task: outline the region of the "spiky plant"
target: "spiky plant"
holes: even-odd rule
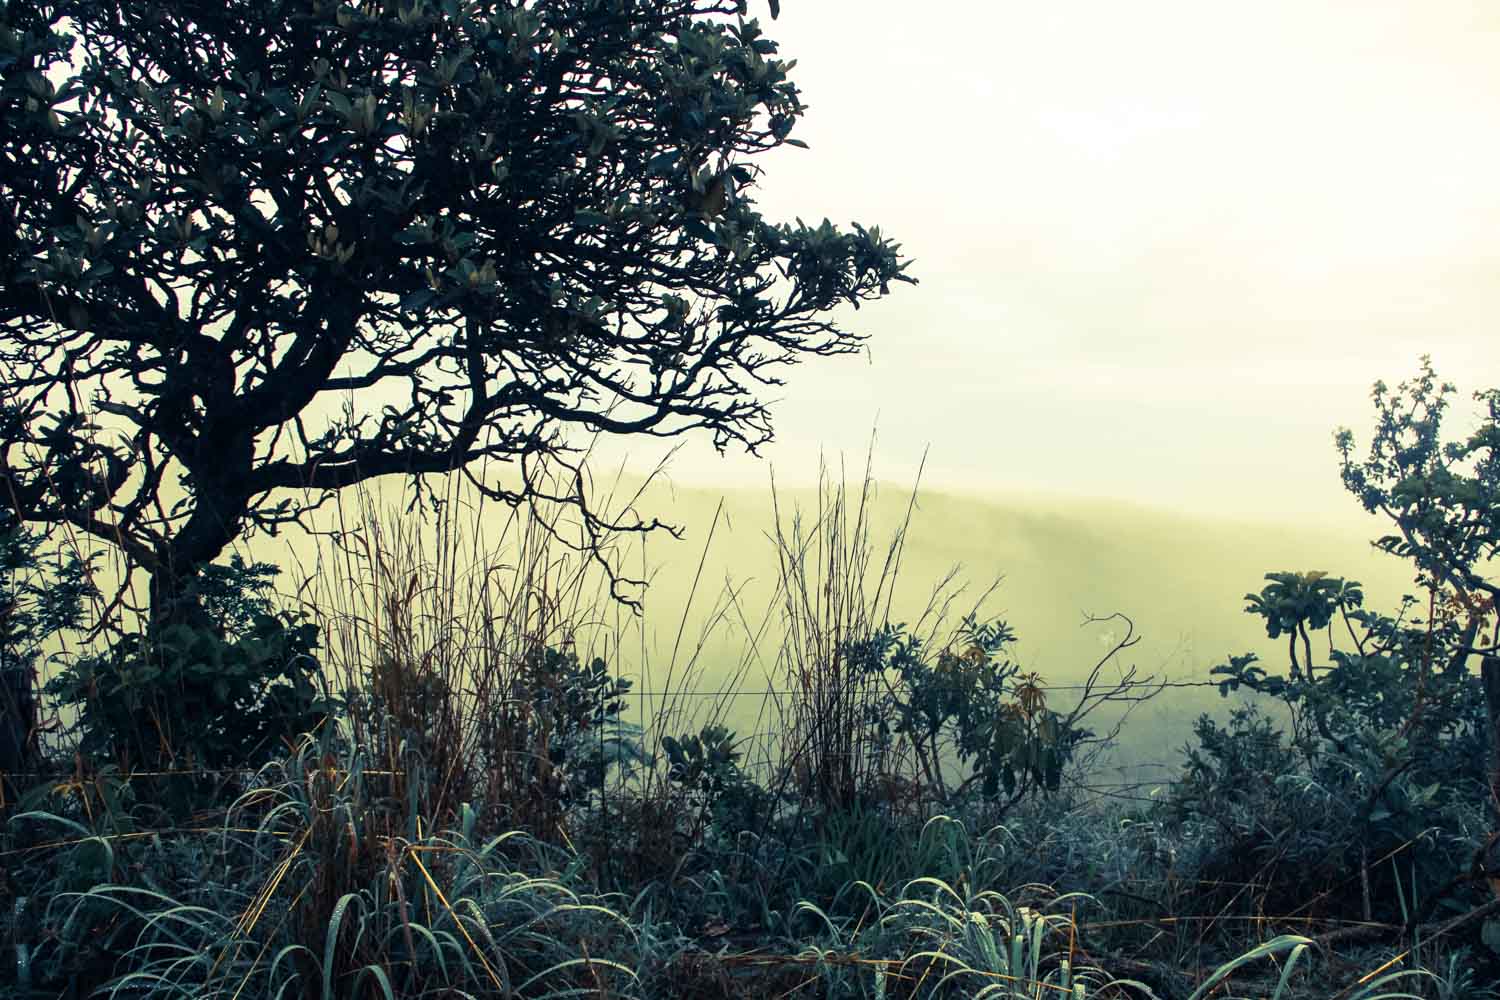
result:
[[[346,720],[330,733],[306,737],[287,758],[264,769],[258,786],[236,802],[220,828],[165,832],[147,840],[127,866],[105,840],[98,879],[87,888],[59,892],[47,899],[28,955],[34,981],[55,970],[65,985],[89,987],[99,995],[160,998],[301,997],[343,998],[490,995],[541,997],[573,992],[635,996],[636,936],[610,900],[591,893],[577,880],[584,865],[521,834],[499,834],[480,843],[475,810],[461,806],[456,827],[437,829],[407,803],[390,801],[373,787],[370,749],[358,745]],[[161,854],[198,853],[199,867],[166,884]],[[89,965],[97,981],[79,983],[79,955],[102,940],[113,965]]]

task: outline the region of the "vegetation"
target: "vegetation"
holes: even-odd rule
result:
[[[907,265],[877,229],[770,225],[753,204],[754,156],[786,143],[803,108],[783,61],[739,2],[552,0],[537,3],[61,0],[0,6],[0,351],[8,394],[0,413],[0,948],[0,992],[11,997],[726,997],[1495,998],[1500,972],[1500,588],[1500,390],[1479,393],[1482,425],[1465,439],[1442,438],[1451,395],[1425,361],[1415,380],[1375,390],[1376,430],[1363,461],[1348,430],[1336,437],[1343,483],[1393,529],[1375,545],[1414,566],[1417,593],[1389,612],[1369,607],[1360,583],[1319,571],[1273,571],[1245,607],[1286,650],[1286,672],[1242,653],[1207,671],[1230,711],[1198,721],[1178,778],[1154,797],[1109,798],[1092,781],[1126,708],[1163,690],[1118,660],[1137,640],[1128,616],[1089,620],[1125,628],[1075,690],[1021,668],[1015,631],[945,580],[915,622],[891,614],[907,524],[877,559],[864,491],[825,484],[817,511],[777,520],[778,614],[746,641],[778,640],[759,733],[738,733],[726,710],[745,673],[673,655],[660,691],[620,675],[621,631],[603,625],[625,595],[617,539],[656,523],[596,506],[564,430],[672,435],[702,429],[752,449],[769,438],[768,410],[751,396],[785,364],[858,346],[829,310],[884,295]],[[323,562],[293,588],[276,588],[280,569],[230,551],[245,536],[289,526],[393,473],[410,476],[423,519],[366,509],[322,535]],[[508,544],[476,558],[480,520],[493,532],[499,502]],[[476,503],[467,534],[448,484]],[[490,459],[516,464],[510,480],[485,473]],[[122,560],[110,586],[99,548]]]
[[[195,576],[242,536],[295,525],[345,487],[382,475],[461,472],[478,492],[516,506],[538,496],[541,469],[570,459],[570,433],[674,435],[702,431],[752,451],[772,437],[768,407],[755,396],[800,358],[855,352],[864,338],[835,324],[829,310],[879,297],[908,277],[897,247],[875,228],[771,224],[755,208],[756,157],[787,143],[804,109],[788,68],[740,0],[554,0],[528,5],[397,0],[351,5],[319,0],[218,0],[149,5],[118,0],[8,0],[0,19],[0,351],[8,393],[0,411],[0,496],[21,520],[85,533],[149,577],[152,622],[212,624],[195,599]],[[553,480],[591,530],[651,527],[600,521],[579,476]]]
[[[1352,434],[1339,435],[1345,480],[1392,515],[1427,594],[1387,615],[1368,608],[1358,583],[1317,572],[1275,572],[1246,603],[1273,638],[1290,637],[1285,673],[1242,654],[1209,672],[1235,704],[1226,721],[1201,718],[1178,780],[1154,799],[1123,803],[1090,792],[1097,708],[1160,690],[1132,673],[1067,694],[1015,665],[1012,629],[975,611],[948,616],[956,592],[939,587],[930,613],[911,625],[888,617],[905,525],[880,560],[869,539],[868,495],[829,485],[812,522],[796,514],[775,533],[782,643],[767,740],[739,736],[723,722],[723,700],[689,698],[700,663],[677,670],[677,695],[633,725],[636,692],[603,655],[588,654],[591,560],[556,548],[556,527],[513,518],[504,560],[459,573],[465,543],[448,504],[431,550],[419,522],[373,513],[331,542],[333,563],[304,583],[301,613],[278,610],[270,567],[236,560],[210,572],[202,603],[220,618],[221,647],[175,650],[174,669],[155,669],[130,640],[110,640],[103,654],[68,646],[41,703],[67,730],[49,729],[7,788],[3,929],[9,996],[732,996],[1457,998],[1490,996],[1500,970],[1490,702],[1469,658],[1493,658],[1497,626],[1486,596],[1493,548],[1461,533],[1495,518],[1494,409],[1474,435],[1449,447],[1437,426],[1447,388],[1425,366],[1416,380],[1376,394],[1378,432],[1368,461],[1354,462]],[[7,655],[38,658],[106,603],[88,584],[83,561],[41,558],[38,538],[6,526]],[[169,707],[197,697],[195,712],[118,712],[116,705]],[[203,663],[229,675],[216,693]]]

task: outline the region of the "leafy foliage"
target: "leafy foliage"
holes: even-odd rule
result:
[[[709,822],[720,832],[753,830],[764,823],[764,817],[771,806],[771,796],[743,767],[734,732],[719,724],[707,724],[696,734],[686,734],[679,738],[664,736],[661,744],[668,763],[667,779],[681,790],[684,808],[697,815],[696,827]]]
[[[1002,655],[1016,635],[1004,622],[978,623],[970,617],[963,628],[964,650],[958,654],[945,647],[934,655],[922,643],[906,634],[902,625],[887,625],[868,639],[852,643],[845,652],[854,671],[886,681],[881,694],[868,705],[866,723],[878,734],[877,753],[894,755],[907,746],[919,761],[922,776],[941,798],[975,787],[990,800],[1002,794],[1013,801],[1033,790],[1058,790],[1063,769],[1079,741],[1092,734],[1046,705],[1046,696],[1037,676],[1024,674],[1016,663]],[[943,758],[951,752],[968,774],[951,783],[944,775]]]
[[[1377,758],[1411,759],[1402,770],[1458,781],[1482,780],[1485,764],[1485,719],[1482,695],[1455,648],[1462,640],[1463,627],[1450,616],[1429,620],[1408,617],[1414,601],[1409,597],[1398,619],[1363,609],[1360,585],[1335,578],[1320,578],[1316,598],[1289,615],[1284,604],[1275,612],[1286,625],[1268,622],[1268,631],[1279,627],[1302,638],[1307,656],[1312,655],[1309,628],[1326,630],[1329,662],[1315,678],[1312,659],[1304,659],[1305,673],[1297,670],[1293,653],[1291,674],[1285,678],[1265,673],[1252,653],[1234,658],[1210,672],[1225,679],[1220,686],[1224,694],[1242,687],[1281,699],[1291,710],[1298,741],[1304,744],[1319,738],[1346,755],[1361,745]],[[1259,595],[1250,595],[1250,611],[1267,616],[1281,579],[1315,576],[1283,573]],[[1336,649],[1335,633],[1340,626],[1352,638],[1353,649]],[[1332,620],[1336,613],[1343,619],[1336,626]]]
[[[1438,588],[1447,588],[1470,613],[1484,613],[1476,598],[1488,597],[1490,610],[1500,595],[1500,585],[1486,577],[1486,564],[1500,552],[1500,389],[1477,391],[1473,398],[1483,406],[1484,421],[1462,441],[1442,441],[1442,421],[1456,387],[1438,382],[1429,358],[1423,357],[1418,377],[1401,383],[1394,392],[1378,381],[1372,393],[1378,417],[1366,460],[1354,459],[1354,433],[1342,428],[1336,436],[1343,482],[1368,511],[1382,513],[1394,523],[1398,533],[1378,538],[1376,547],[1414,562],[1423,578]]]
[[[1367,508],[1390,516],[1399,532],[1376,540],[1377,548],[1412,560],[1427,594],[1425,616],[1409,595],[1394,618],[1365,608],[1361,585],[1320,572],[1270,573],[1261,592],[1246,595],[1247,611],[1264,619],[1269,638],[1287,637],[1288,674],[1269,673],[1250,652],[1212,669],[1224,694],[1242,689],[1279,699],[1292,722],[1289,739],[1254,709],[1237,710],[1227,730],[1200,719],[1185,778],[1172,797],[1177,813],[1217,825],[1225,834],[1222,853],[1208,860],[1214,878],[1258,883],[1299,895],[1318,887],[1321,906],[1370,919],[1373,891],[1388,918],[1407,907],[1400,893],[1374,891],[1401,882],[1400,870],[1434,893],[1423,906],[1461,905],[1485,868],[1483,811],[1493,766],[1493,713],[1469,665],[1473,655],[1493,656],[1500,626],[1482,643],[1496,590],[1483,565],[1495,552],[1495,527],[1499,506],[1495,393],[1476,394],[1488,406],[1489,420],[1462,444],[1441,441],[1441,419],[1453,386],[1439,385],[1425,357],[1419,376],[1392,393],[1381,383],[1373,391],[1379,420],[1368,460],[1354,461],[1352,432],[1337,434],[1343,480]],[[1328,660],[1317,663],[1313,638]]]
[[[873,227],[769,223],[752,201],[759,155],[786,144],[805,109],[775,44],[729,0],[547,0],[532,4],[389,0],[354,6],[317,0],[192,0],[170,4],[53,1],[0,6],[6,53],[0,64],[0,206],[0,357],[14,398],[0,421],[0,484],[21,518],[85,531],[153,576],[158,619],[181,620],[176,598],[195,572],[246,531],[276,532],[345,487],[375,476],[450,472],[490,459],[516,462],[517,480],[470,475],[475,487],[513,505],[550,494],[539,469],[568,455],[568,432],[669,435],[700,431],[753,451],[772,437],[769,408],[753,396],[801,357],[853,353],[863,339],[830,321],[829,310],[878,298],[909,277],[898,247]],[[598,532],[579,477],[570,500]]]
[[[44,642],[58,633],[80,626],[85,602],[98,595],[88,576],[89,563],[72,553],[51,563],[38,558],[41,539],[9,517],[0,522],[0,774],[29,770],[35,764],[38,752],[37,672]],[[9,777],[5,777],[7,798],[14,794]]]
[[[72,552],[49,561],[38,558],[42,538],[23,528],[13,519],[6,519],[0,526],[0,656],[7,657],[6,669],[34,663],[46,638],[80,625],[85,602],[99,595],[88,577],[89,562]]]
[[[527,789],[539,805],[550,803],[560,811],[602,791],[611,766],[627,770],[642,760],[639,728],[620,718],[632,681],[612,675],[604,660],[596,657],[585,664],[574,650],[542,646],[530,650],[510,680],[508,697],[498,705],[484,752],[489,759],[520,772],[514,787]]]
[[[236,557],[228,565],[214,567],[200,578],[207,589],[202,605],[218,613],[219,628],[172,625],[151,633],[126,635],[103,655],[77,657],[46,685],[46,693],[63,706],[77,709],[78,748],[89,758],[147,772],[255,768],[280,753],[286,741],[317,726],[332,704],[321,692],[317,625],[290,615],[273,613],[268,588],[277,568],[266,564],[247,565]],[[179,808],[192,802],[177,795]],[[170,783],[175,790],[185,787],[180,780]]]
[[[1274,639],[1284,634],[1288,636],[1291,673],[1295,677],[1305,669],[1311,674],[1312,658],[1309,632],[1327,628],[1335,613],[1359,607],[1364,599],[1358,583],[1348,583],[1319,571],[1303,573],[1283,572],[1266,574],[1270,582],[1259,594],[1246,594],[1246,611],[1264,618],[1268,637]],[[1295,643],[1300,637],[1304,647],[1304,661],[1299,665]]]

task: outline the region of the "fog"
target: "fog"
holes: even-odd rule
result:
[[[985,494],[1032,490],[1113,497],[1205,515],[1355,518],[1331,464],[1333,428],[1371,426],[1370,384],[1413,377],[1422,352],[1464,393],[1500,384],[1495,317],[1500,314],[1500,59],[1500,11],[1489,5],[1443,0],[1378,0],[1361,4],[1074,0],[1052,4],[947,0],[921,15],[901,0],[801,0],[768,22],[763,2],[749,5],[789,59],[809,110],[795,133],[810,149],[782,148],[765,157],[755,196],[767,219],[876,223],[911,256],[918,284],[841,318],[869,338],[867,354],[800,365],[774,390],[777,441],[762,451],[785,483],[812,481],[820,454],[861,454],[874,426],[879,474],[907,483],[926,454],[925,484]],[[693,441],[673,465],[678,480],[712,488],[763,484],[764,462]],[[651,467],[650,442],[617,443],[639,471]],[[1455,424],[1473,415],[1466,398],[1455,405]]]
[[[1018,635],[1011,653],[1023,669],[1039,673],[1055,707],[1066,706],[1091,668],[1133,627],[1139,642],[1110,661],[1106,679],[1133,665],[1140,675],[1178,683],[1207,681],[1209,668],[1240,652],[1256,651],[1272,671],[1285,671],[1285,643],[1269,641],[1258,619],[1244,613],[1244,594],[1261,589],[1267,572],[1319,570],[1363,582],[1369,607],[1391,611],[1413,586],[1408,565],[1369,546],[1384,525],[1362,514],[1363,535],[1332,519],[1214,519],[1119,501],[1019,494],[962,494],[883,481],[871,483],[866,543],[871,552],[864,588],[874,621],[885,619],[885,601],[874,601],[890,543],[906,523],[888,619],[942,642],[971,609],[983,620],[1005,620]],[[581,651],[603,655],[614,671],[636,682],[631,718],[644,723],[686,690],[691,711],[674,726],[697,725],[713,705],[725,706],[724,720],[742,734],[774,732],[765,692],[785,689],[786,601],[779,589],[776,511],[787,539],[800,515],[805,535],[819,520],[819,490],[807,487],[718,490],[628,477],[595,483],[600,509],[616,512],[627,502],[644,518],[657,517],[681,531],[679,540],[662,530],[618,539],[612,554],[621,575],[650,581],[646,588],[625,590],[641,601],[641,614],[609,598],[605,577],[555,543],[548,558],[553,584],[572,593],[550,638],[576,637]],[[427,567],[398,559],[397,592],[410,571],[426,585],[473,578],[472,568],[517,565],[521,535],[504,508],[455,498],[448,509],[451,532],[439,543],[435,519],[406,508],[400,481],[384,480],[362,505],[345,497],[342,528],[425,536]],[[1232,703],[1210,686],[1180,686],[1134,709],[1121,730],[1119,756],[1134,776],[1169,772],[1200,711],[1223,716]],[[357,585],[346,566],[330,558],[328,540],[295,537],[257,540],[247,552],[287,565],[286,592],[303,578],[310,600],[346,607]],[[844,473],[850,525],[860,502],[862,469]],[[931,609],[933,593],[952,595],[944,628]],[[840,482],[836,469],[825,482],[823,511]],[[329,511],[319,519],[325,529],[339,522]],[[1118,717],[1107,711],[1098,718],[1105,728]]]

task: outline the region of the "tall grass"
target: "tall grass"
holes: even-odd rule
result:
[[[885,543],[875,543],[874,483],[868,469],[857,490],[825,473],[812,511],[786,510],[773,493],[774,591],[757,621],[733,583],[710,603],[704,634],[688,636],[685,607],[661,666],[642,623],[610,598],[634,550],[612,538],[591,556],[571,546],[566,510],[498,511],[450,491],[429,520],[354,491],[300,569],[293,598],[323,622],[323,669],[348,703],[313,732],[298,735],[223,808],[176,827],[151,826],[131,811],[129,779],[76,759],[32,811],[9,817],[3,851],[25,863],[9,869],[3,922],[10,995],[190,998],[605,997],[735,996],[1085,998],[1356,1000],[1421,995],[1459,1000],[1463,969],[1424,975],[1399,958],[1342,966],[1272,919],[1220,924],[1212,940],[1176,916],[1196,846],[1150,820],[1067,789],[1022,805],[992,826],[981,809],[949,816],[907,747],[880,729],[875,706],[893,678],[853,667],[847,653],[902,613],[900,571],[917,494]],[[733,781],[690,784],[666,762],[663,739],[726,721],[729,702],[758,667],[766,682],[759,739],[739,738]],[[953,573],[932,587],[911,631],[934,650],[950,644],[962,589]],[[704,690],[706,630],[738,623],[744,634],[741,658]],[[634,712],[579,711],[578,684],[595,656],[603,661],[605,701],[631,704]],[[638,642],[645,694],[616,688],[623,649]],[[580,779],[580,755],[597,750],[608,764]],[[994,586],[966,605],[977,614]]]
[[[611,901],[584,888],[564,855],[524,834],[483,835],[474,811],[461,808],[456,827],[438,827],[410,806],[386,796],[371,754],[383,748],[363,746],[348,720],[336,720],[322,735],[304,737],[284,761],[266,768],[261,785],[232,804],[219,830],[154,839],[137,857],[150,864],[139,880],[104,879],[83,890],[58,892],[48,899],[42,922],[52,929],[28,955],[28,966],[67,970],[80,985],[92,972],[101,995],[162,998],[491,996],[634,995],[636,933]],[[36,814],[19,818],[26,823],[66,825],[55,816]]]
[[[920,776],[909,746],[894,744],[879,732],[876,706],[889,678],[854,668],[848,651],[891,623],[905,545],[918,498],[915,485],[902,515],[880,552],[872,536],[874,483],[868,458],[858,493],[852,493],[842,471],[835,482],[826,466],[821,472],[814,511],[783,511],[773,483],[773,546],[778,568],[776,598],[781,612],[776,624],[782,636],[776,674],[790,695],[773,700],[781,739],[779,771],[790,778],[805,803],[831,815],[850,810],[861,794],[882,787],[890,791],[920,793]],[[955,569],[931,588],[925,606],[917,615],[911,633],[930,644],[953,626],[952,607],[965,593]],[[977,613],[998,584],[996,580],[971,604],[970,613]]]
[[[560,732],[559,713],[538,712],[534,687],[545,681],[539,663],[547,650],[570,651],[586,662],[598,654],[615,663],[624,630],[619,619],[608,622],[610,569],[622,559],[608,538],[593,555],[568,546],[566,508],[509,509],[457,494],[451,480],[434,516],[420,517],[381,504],[370,490],[353,490],[314,558],[299,566],[298,598],[326,624],[326,670],[340,689],[356,693],[350,716],[360,743],[380,749],[381,764],[394,775],[405,775],[404,759],[416,750],[424,761],[421,810],[434,817],[453,817],[464,802],[485,804],[487,821],[555,835],[561,819],[549,773]],[[408,793],[401,778],[393,777],[387,792],[399,799]]]

